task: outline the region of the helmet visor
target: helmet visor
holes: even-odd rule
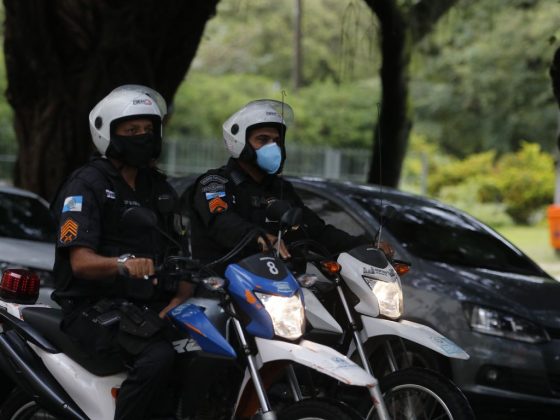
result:
[[[279,115],[282,119],[283,124],[287,127],[291,126],[294,121],[294,115],[293,110],[290,105],[284,102],[268,99],[259,100],[253,101],[247,104],[246,109],[250,110],[251,108],[264,109],[270,108],[270,112],[274,112]]]

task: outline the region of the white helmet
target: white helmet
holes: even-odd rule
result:
[[[105,155],[110,144],[115,122],[133,117],[147,117],[152,119],[154,123],[154,132],[157,136],[160,142],[162,138],[162,119],[167,114],[167,109],[165,101],[161,95],[154,90],[148,87],[140,85],[124,85],[115,89],[99,102],[92,110],[89,115],[89,122],[92,139],[97,149],[101,155]]]
[[[292,123],[294,118],[292,108],[286,103],[274,100],[266,99],[251,102],[228,118],[223,125],[223,136],[226,147],[233,158],[239,158],[245,148],[246,144],[248,130],[257,126],[278,126],[282,141],[284,139],[286,128]]]

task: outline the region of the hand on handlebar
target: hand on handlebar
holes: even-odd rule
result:
[[[129,277],[134,278],[142,279],[146,279],[154,274],[155,274],[154,263],[152,259],[146,258],[129,258],[124,264],[128,272]]]
[[[279,247],[279,251],[281,259],[288,259],[292,257],[288,249],[283,240],[280,240]],[[267,241],[261,236],[257,237],[257,242],[263,251],[269,250],[268,249]],[[266,237],[275,249],[278,244],[278,239],[276,236],[266,233]]]

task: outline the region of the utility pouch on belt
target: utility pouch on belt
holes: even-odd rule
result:
[[[146,308],[141,308],[129,302],[124,302],[120,308],[120,329],[121,331],[131,335],[144,338],[148,338],[152,336],[162,329],[165,325],[165,321],[160,318],[156,312]]]

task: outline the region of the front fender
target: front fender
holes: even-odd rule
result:
[[[370,338],[384,335],[400,337],[428,348],[447,357],[465,360],[469,359],[469,355],[461,348],[452,341],[431,328],[421,324],[405,320],[393,321],[377,318],[362,316],[363,328],[360,333],[363,344]],[[350,355],[356,350],[353,344],[348,353]]]
[[[339,381],[349,385],[372,387],[377,385],[377,380],[362,368],[342,354],[331,348],[311,341],[303,340],[296,344],[275,340],[262,339],[257,337],[255,340],[260,358],[263,364],[273,361],[280,360],[289,360],[303,365],[332,377]]]
[[[258,351],[255,361],[259,370],[268,362],[281,361],[289,361],[303,365],[332,377],[345,384],[370,388],[377,386],[378,381],[371,375],[345,356],[326,346],[311,341],[303,340],[296,344],[275,340],[271,340],[255,337],[255,341]],[[234,412],[234,419],[243,403],[245,391],[251,379],[249,371],[247,368],[238,392],[238,396]]]

